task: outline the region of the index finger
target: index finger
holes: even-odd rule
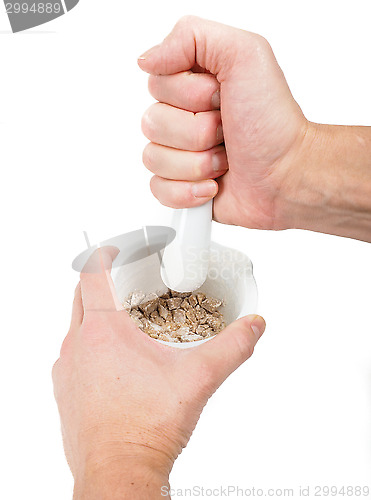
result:
[[[160,75],[150,75],[148,84],[151,95],[160,102],[168,104],[172,106],[196,113],[200,112],[209,111],[220,108],[220,85],[214,75],[201,73],[195,73],[190,71],[187,71],[164,76]]]

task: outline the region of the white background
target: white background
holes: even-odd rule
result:
[[[1,470],[0,497],[4,499],[64,500],[71,498],[73,483],[63,455],[58,415],[53,396],[50,372],[68,328],[72,297],[79,276],[71,269],[71,259],[85,247],[82,231],[87,230],[92,243],[149,224],[168,224],[170,211],[153,199],[148,186],[150,175],[141,164],[141,152],[146,142],[140,131],[140,116],[152,101],[147,92],[147,77],[137,68],[136,59],[143,51],[162,40],[182,14],[200,15],[264,35],[270,42],[295,97],[309,120],[327,123],[371,125],[371,102],[370,98],[371,4],[367,1],[202,0],[138,2],[83,0],[66,16],[26,33],[12,34],[3,8],[0,17],[1,78],[0,83],[1,246],[2,342],[0,357],[2,409],[0,447],[4,460]],[[207,405],[189,445],[176,463],[170,481],[174,488],[238,485],[244,488],[294,488],[319,485],[371,485],[371,424],[370,244],[303,231],[267,232],[214,225],[214,239],[245,251],[252,259],[260,294],[259,312],[266,317],[268,328],[252,359],[232,375]]]

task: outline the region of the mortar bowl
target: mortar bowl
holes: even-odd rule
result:
[[[251,260],[242,252],[211,241],[210,250],[208,254],[209,262],[209,268],[206,282],[194,293],[203,292],[208,296],[223,300],[223,304],[218,310],[223,314],[226,325],[243,316],[256,313],[258,297],[257,287],[253,274],[253,268]],[[160,272],[162,252],[157,252],[129,264],[113,268],[111,273],[117,296],[120,302],[124,302],[131,292],[141,291],[147,294],[154,293],[161,295],[167,292],[167,288],[162,281]],[[157,342],[176,348],[188,348],[195,347],[210,340],[211,338],[201,340],[181,343],[177,342],[170,342],[154,339]]]

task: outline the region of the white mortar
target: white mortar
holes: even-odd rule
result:
[[[227,325],[242,316],[256,313],[258,295],[251,262],[249,258],[241,252],[212,242],[210,249],[210,257],[208,277],[205,283],[196,291],[202,291],[208,296],[223,299],[223,305],[218,309],[223,315]],[[153,292],[160,295],[167,291],[167,287],[163,284],[160,273],[160,258],[158,254],[154,254],[133,263],[112,269],[112,276],[119,302],[123,302],[132,291],[140,290],[147,294]],[[178,348],[185,348],[194,347],[211,339],[204,339],[199,341],[180,343],[155,340],[163,344]]]

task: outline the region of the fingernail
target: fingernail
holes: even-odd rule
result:
[[[203,182],[194,183],[192,187],[192,194],[197,198],[201,198],[205,197],[209,198],[215,196],[217,192],[217,186],[215,182],[213,181],[201,181]]]
[[[156,45],[145,52],[137,59],[140,60],[147,60],[153,52],[154,53],[160,46],[161,45]]]
[[[224,154],[220,152],[218,152],[213,154],[211,162],[212,162],[212,167],[214,171],[222,171],[226,170],[223,160],[222,156],[224,156]]]
[[[218,109],[220,106],[220,90],[217,90],[212,96],[211,100],[212,106],[216,109]]]
[[[251,328],[253,331],[257,339],[259,339],[261,337],[265,330],[266,326],[265,320],[261,317],[260,316],[256,316],[254,320],[253,320],[251,324]]]
[[[221,124],[217,127],[216,139],[217,138],[218,143],[223,141],[224,137],[223,130],[223,128]]]

